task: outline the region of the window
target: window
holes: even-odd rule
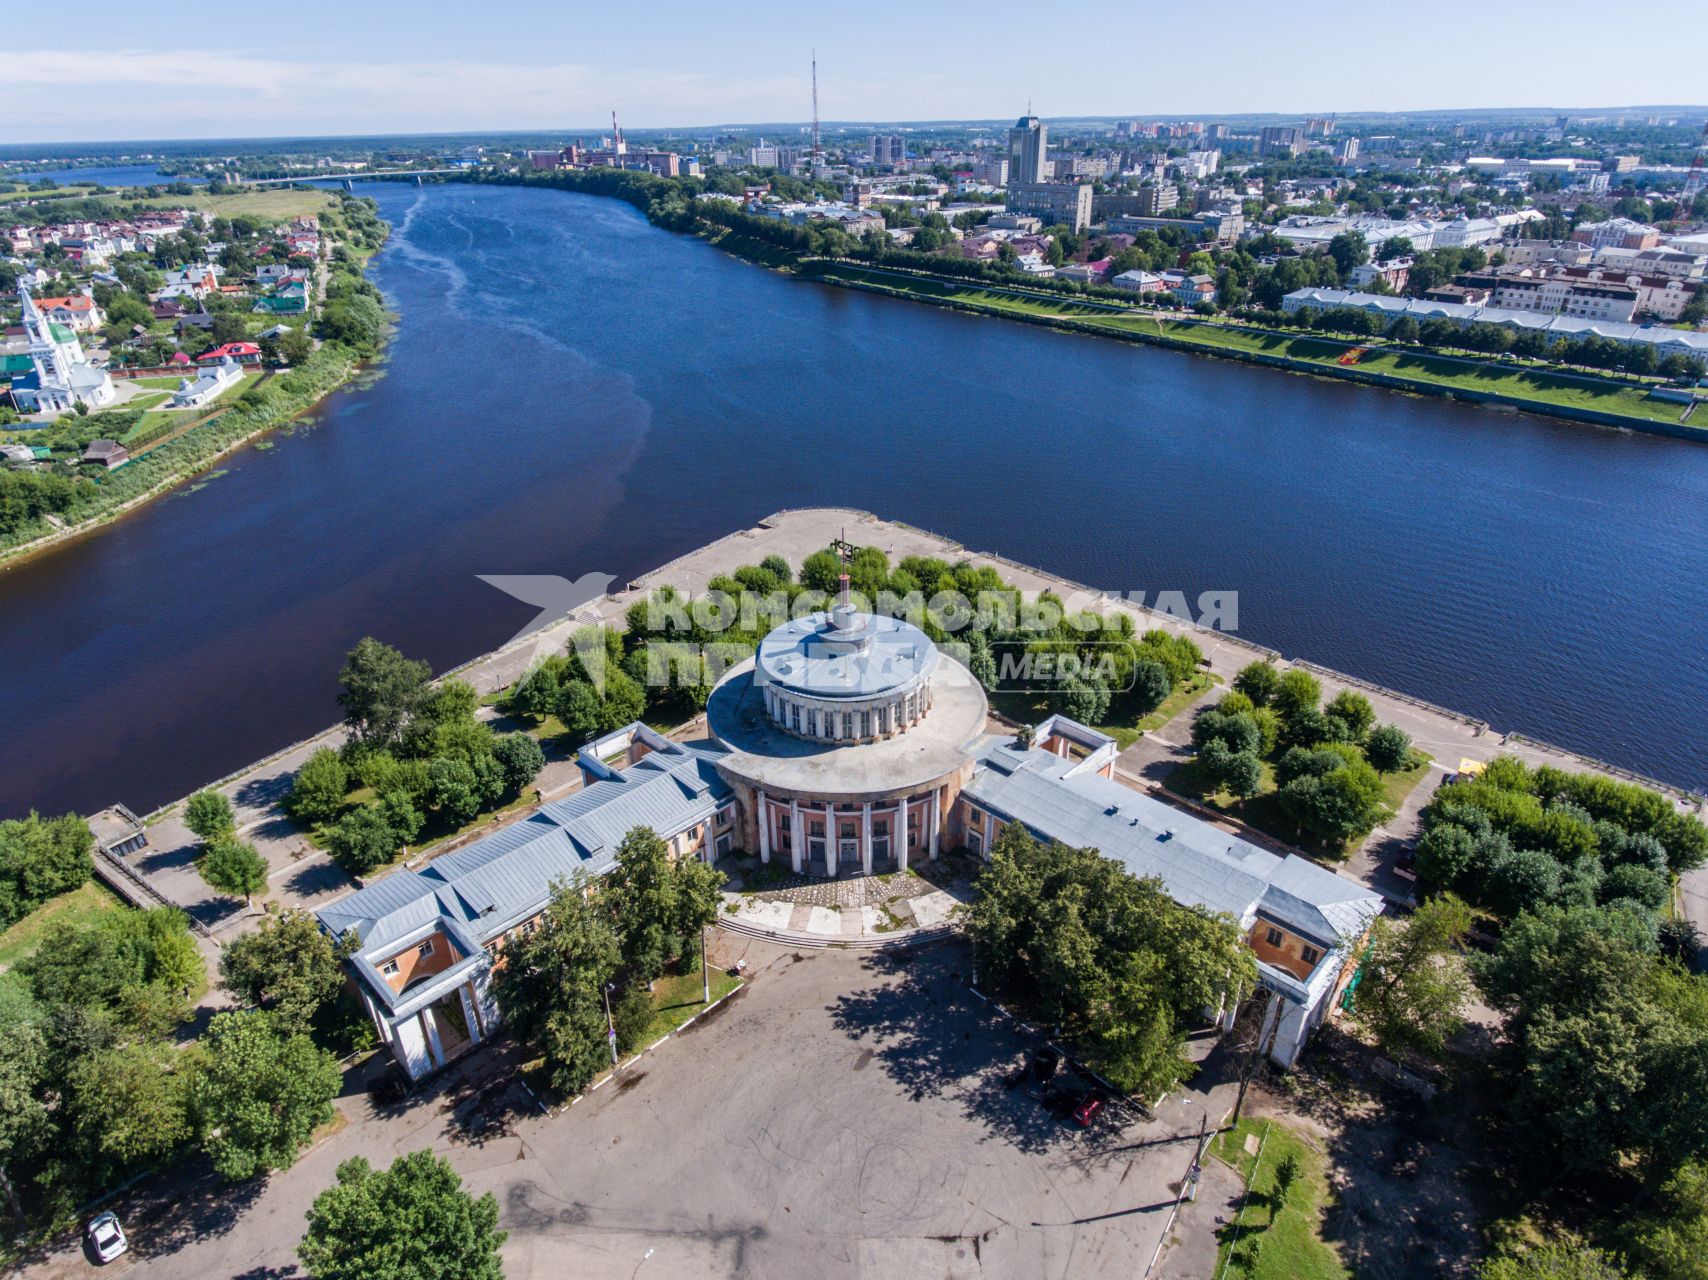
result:
[[[1301,957],[1305,963],[1314,965],[1321,958],[1321,952],[1314,947],[1307,944],[1302,946],[1301,951]]]
[[[1278,947],[1282,945],[1283,941],[1283,935],[1281,931],[1273,927],[1269,927],[1266,931],[1265,939],[1267,944],[1272,947]]]
[[[388,976],[396,975],[399,971],[399,967],[398,963],[395,959],[385,962],[382,966],[380,971],[383,975]]]
[[[417,952],[418,956],[423,957],[431,956],[434,952],[434,944],[433,940],[429,938],[421,943],[417,948]]]

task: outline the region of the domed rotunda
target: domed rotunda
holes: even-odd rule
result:
[[[819,875],[860,874],[906,869],[910,856],[936,855],[950,807],[973,771],[973,746],[987,729],[985,691],[964,667],[938,650],[924,630],[903,620],[857,611],[845,603],[783,624],[764,637],[753,659],[732,669],[714,690],[706,708],[710,734],[727,751],[716,767],[737,793],[744,842],[765,861],[785,857],[796,873]]]

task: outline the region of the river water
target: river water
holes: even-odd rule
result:
[[[0,574],[0,813],[163,803],[337,719],[335,674],[348,647],[370,633],[444,669],[507,640],[533,611],[479,581],[477,574],[635,574],[785,506],[865,507],[1109,590],[1237,591],[1245,637],[1684,785],[1708,786],[1699,744],[1708,697],[1708,449],[1332,383],[794,282],[652,226],[626,204],[540,189],[369,185],[396,231],[373,273],[402,318],[382,379],[335,395],[308,426],[232,456],[219,473],[75,544]]]

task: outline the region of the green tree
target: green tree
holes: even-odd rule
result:
[[[0,928],[8,927],[45,900],[83,885],[92,875],[93,836],[86,822],[74,813],[48,820],[33,811],[22,819],[0,821]]]
[[[1546,1242],[1517,1254],[1505,1254],[1486,1260],[1479,1273],[1479,1280],[1631,1280],[1615,1258],[1601,1250],[1575,1243]]]
[[[429,801],[453,826],[469,822],[480,813],[483,799],[479,777],[473,767],[463,759],[452,757],[440,757],[429,763]]]
[[[1396,725],[1386,724],[1377,727],[1371,731],[1365,743],[1365,755],[1372,766],[1382,773],[1397,772],[1407,767],[1411,752],[1411,738]]]
[[[1369,261],[1368,243],[1361,232],[1349,231],[1335,236],[1329,241],[1328,252],[1342,280],[1357,266]]]
[[[41,1024],[42,1015],[32,999],[15,989],[0,988],[0,1181],[15,1220],[24,1218],[11,1172],[19,1162],[34,1155],[51,1134],[53,1125],[45,1091],[50,1057]]]
[[[197,863],[197,869],[206,883],[219,892],[244,898],[247,905],[257,893],[266,891],[268,880],[268,864],[252,845],[231,835],[223,835],[212,842]]]
[[[286,806],[293,816],[302,822],[313,823],[329,821],[342,810],[349,787],[349,773],[346,765],[339,753],[329,748],[321,748],[313,753],[298,771]]]
[[[143,1039],[76,1060],[67,1083],[66,1111],[67,1127],[81,1157],[106,1166],[103,1172],[110,1177],[170,1155],[190,1138],[189,1093],[194,1076],[192,1056],[167,1042]]]
[[[345,712],[345,722],[359,744],[384,747],[398,740],[407,722],[428,694],[431,672],[426,663],[408,659],[398,650],[371,638],[364,638],[351,650],[339,677],[343,689],[338,699]]]
[[[222,1178],[242,1181],[269,1170],[288,1168],[317,1127],[333,1119],[332,1101],[342,1083],[337,1061],[302,1035],[281,1033],[266,1013],[251,1011],[216,1015],[202,1041],[206,1054],[205,1065],[193,1088],[193,1111],[201,1141]]]
[[[1321,683],[1308,672],[1295,667],[1279,677],[1270,701],[1283,721],[1290,723],[1302,713],[1317,710],[1321,697]]]
[[[1345,688],[1333,698],[1325,709],[1325,714],[1338,718],[1347,725],[1353,742],[1361,742],[1375,723],[1375,713],[1366,695]]]
[[[309,1210],[307,1231],[297,1254],[312,1280],[503,1280],[499,1250],[508,1234],[497,1229],[498,1205],[492,1193],[472,1197],[449,1162],[423,1149],[397,1158],[386,1171],[375,1171],[363,1157],[352,1158],[338,1166],[335,1185],[320,1193]]]
[[[222,793],[209,789],[205,789],[192,796],[186,805],[184,821],[189,830],[204,842],[210,842],[235,830],[235,818],[229,801]]]
[[[402,842],[384,814],[373,808],[362,807],[345,814],[326,834],[327,847],[344,868],[353,874],[360,875],[392,861]]]
[[[719,888],[725,876],[708,865],[691,858],[673,859],[666,843],[649,828],[637,827],[627,834],[618,849],[616,864],[606,878],[604,890],[616,918],[624,964],[639,981],[648,983],[696,949],[700,928],[715,922],[720,904]]]
[[[1255,751],[1248,749],[1235,749],[1222,739],[1213,739],[1201,750],[1197,759],[1197,768],[1202,778],[1214,788],[1226,792],[1237,800],[1245,800],[1257,795],[1262,788],[1262,764]]]
[[[237,936],[223,951],[220,958],[221,986],[244,1004],[270,1011],[276,1026],[284,1032],[306,1032],[319,1008],[336,998],[344,982],[341,947],[333,943],[309,912],[295,908],[265,915],[257,929]]]
[[[1463,1010],[1473,991],[1461,953],[1472,922],[1470,910],[1462,900],[1448,894],[1427,900],[1403,924],[1387,916],[1378,917],[1372,926],[1368,951],[1354,996],[1356,1017],[1389,1055],[1415,1054],[1427,1058],[1440,1058],[1450,1037],[1463,1025]]]
[[[1387,815],[1381,779],[1365,760],[1344,758],[1341,766],[1326,774],[1298,776],[1280,788],[1279,799],[1282,811],[1305,831],[1327,843],[1339,845],[1366,834]]]
[[[1160,662],[1148,659],[1141,659],[1133,664],[1133,679],[1127,695],[1138,714],[1142,716],[1156,710],[1171,693],[1173,685],[1168,669]]]
[[[505,789],[509,793],[518,795],[532,783],[545,764],[544,753],[537,741],[527,734],[513,733],[497,737],[493,744],[493,753],[502,771]]]
[[[492,989],[506,1022],[519,1040],[543,1053],[553,1086],[566,1094],[585,1088],[608,1061],[604,991],[622,959],[620,941],[605,904],[592,901],[585,879],[579,876],[571,883],[558,883],[534,933],[506,941],[503,951],[505,963],[494,972]]]
[[[247,340],[248,328],[245,318],[236,312],[220,312],[215,314],[209,332],[211,342],[216,346]]]
[[[1019,824],[1009,824],[996,841],[967,917],[979,982],[1077,1043],[1117,1086],[1152,1094],[1179,1081],[1191,1069],[1184,1055],[1184,1034],[1204,1010],[1242,999],[1256,984],[1255,961],[1235,921],[1176,903],[1156,880],[1140,880],[1094,850],[1039,844]]]
[[[839,577],[843,570],[843,563],[837,554],[829,550],[821,550],[810,555],[803,561],[799,573],[800,584],[807,589],[829,594],[839,590]]]
[[[572,744],[584,742],[594,737],[600,730],[602,709],[598,695],[590,683],[580,679],[570,679],[563,684],[556,702],[556,713],[564,725],[566,733]]]
[[[313,340],[303,328],[293,328],[279,337],[279,353],[287,364],[293,367],[302,365],[313,353]]]

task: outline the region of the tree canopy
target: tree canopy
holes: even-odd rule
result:
[[[1115,1084],[1151,1096],[1176,1084],[1190,1070],[1184,1054],[1184,1032],[1206,1012],[1245,997],[1256,985],[1255,961],[1235,921],[1176,903],[1156,880],[1139,880],[1096,850],[1037,843],[1022,827],[1010,823],[997,839],[967,917],[979,981],[1078,1043]]]
[[[360,1156],[339,1165],[335,1184],[318,1195],[308,1214],[308,1229],[297,1253],[312,1280],[502,1280],[503,1272],[498,1251],[508,1234],[497,1229],[498,1204],[491,1192],[476,1198],[469,1194],[449,1162],[426,1149],[398,1157],[386,1170],[375,1170]]]

